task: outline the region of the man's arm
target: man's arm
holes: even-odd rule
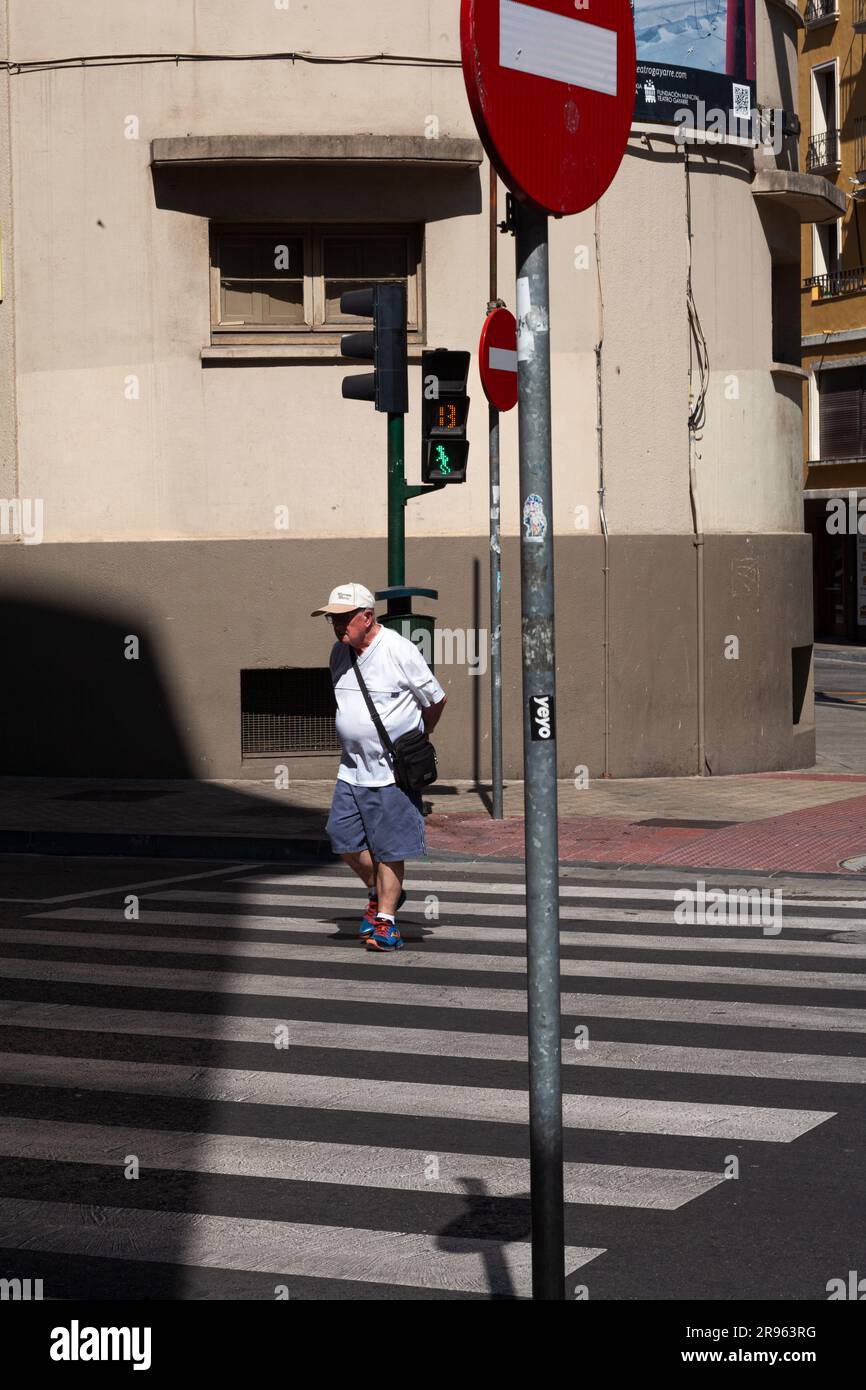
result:
[[[447,697],[443,696],[442,700],[437,703],[422,708],[421,713],[425,728],[425,732],[429,735],[435,727],[439,720],[447,702]]]

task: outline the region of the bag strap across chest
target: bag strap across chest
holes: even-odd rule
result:
[[[372,719],[385,749],[393,761],[395,756],[394,746],[386,730],[369,692],[359,667],[355,649],[350,646],[350,657],[357,681]]]

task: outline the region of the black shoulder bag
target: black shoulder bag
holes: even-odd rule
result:
[[[384,748],[390,757],[397,785],[404,791],[418,791],[438,780],[436,752],[424,729],[415,730],[400,736],[394,744],[390,738],[369,693],[357,662],[357,653],[350,646],[350,655],[358,683]]]

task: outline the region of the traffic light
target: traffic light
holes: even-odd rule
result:
[[[470,352],[438,349],[422,352],[422,482],[465,482],[469,443],[466,436],[470,400],[466,393],[466,388],[470,357]]]
[[[374,318],[373,332],[359,332],[343,335],[341,339],[342,356],[373,362],[375,370],[371,373],[343,378],[342,398],[375,401],[375,410],[395,414],[405,414],[408,410],[408,383],[405,284],[386,283],[342,293],[340,300],[341,313]]]

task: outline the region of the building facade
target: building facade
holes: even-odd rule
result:
[[[233,0],[97,0],[88,7],[51,0],[8,0],[3,35],[6,99],[0,108],[0,216],[3,226],[3,300],[0,306],[0,440],[7,523],[0,542],[5,664],[2,766],[8,775],[270,778],[283,766],[294,780],[330,776],[336,764],[327,679],[330,632],[309,614],[340,580],[386,585],[385,422],[368,404],[341,400],[340,332],[339,293],[381,277],[407,283],[411,374],[406,476],[418,482],[422,347],[476,348],[488,300],[489,170],[470,117],[459,61],[459,0],[269,1],[238,7]],[[813,763],[811,559],[801,506],[802,391],[797,293],[802,235],[839,220],[846,202],[825,174],[805,169],[795,134],[772,147],[732,135],[717,143],[696,130],[679,145],[670,126],[635,125],[619,174],[595,210],[550,223],[551,331],[559,774],[626,777],[791,768]],[[435,666],[450,703],[437,735],[443,777],[489,776],[487,413],[472,357],[469,480],[407,504],[407,583],[438,589],[436,623],[449,634]],[[517,439],[514,412],[502,420],[504,775],[522,775]],[[801,15],[791,0],[755,0],[758,104],[794,115]],[[499,296],[514,309],[513,240],[499,234]]]
[[[866,641],[866,536],[858,533],[858,503],[866,497],[866,243],[866,210],[860,205],[866,193],[866,99],[859,87],[866,30],[866,2],[858,0],[807,0],[801,37],[800,108],[802,115],[801,155],[805,166],[835,183],[846,206],[838,218],[803,231],[802,322],[803,367],[809,372],[804,413],[805,519],[813,540],[815,636],[836,641]]]

